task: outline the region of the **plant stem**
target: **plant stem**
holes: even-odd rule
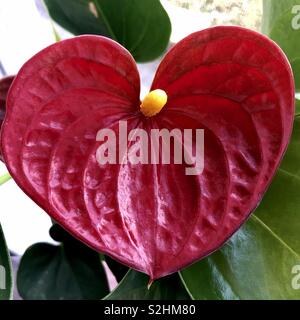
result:
[[[62,41],[61,40],[61,38],[56,29],[54,24],[52,20],[51,21],[53,34],[56,42]]]
[[[12,179],[12,178],[9,173],[7,173],[1,176],[0,177],[0,185],[2,185],[11,179]]]

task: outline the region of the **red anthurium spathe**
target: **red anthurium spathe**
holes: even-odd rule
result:
[[[149,95],[140,103],[140,81],[135,61],[125,49],[111,40],[97,36],[82,36],[56,43],[37,54],[22,67],[13,84],[7,100],[7,115],[3,126],[2,141],[5,160],[12,176],[22,189],[54,219],[72,234],[96,250],[103,252],[133,268],[146,273],[153,279],[175,272],[217,249],[237,230],[259,203],[283,156],[291,134],[294,111],[294,83],[290,66],[280,48],[267,38],[255,32],[237,27],[216,27],[192,34],[173,47],[160,64]],[[128,130],[139,128],[148,132],[152,129],[204,129],[204,169],[200,175],[186,175],[186,165],[133,163],[99,164],[96,152],[101,144],[96,137],[100,129],[108,128],[116,132],[118,139],[123,139],[119,126],[119,121],[126,121]]]
[[[0,129],[1,131],[2,124],[5,116],[6,106],[6,100],[9,89],[14,79],[14,76],[8,76],[1,79],[0,80]],[[2,158],[1,145],[0,148],[0,160],[4,160]]]

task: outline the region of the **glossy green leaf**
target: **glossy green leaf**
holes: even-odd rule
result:
[[[45,0],[47,7],[52,18],[62,26],[75,35],[86,34],[97,34],[109,37],[117,41],[129,50],[138,62],[144,62],[152,60],[161,55],[167,47],[171,32],[171,25],[170,20],[159,0],[66,0],[62,1],[58,0]]]
[[[292,139],[285,157],[273,181],[262,202],[250,219],[228,242],[222,249],[203,260],[182,271],[181,276],[192,297],[196,299],[300,299],[300,239],[299,235],[300,225],[300,117],[296,116]]]
[[[292,66],[295,79],[296,90],[300,92],[300,0],[264,0],[263,25],[263,32],[276,42],[283,50],[286,54]]]
[[[63,243],[74,242],[76,243],[77,241],[73,236],[66,231],[58,224],[53,220],[52,221],[53,225],[51,227],[49,231],[49,234],[52,239],[57,242]]]
[[[294,75],[295,83],[295,87],[298,93],[299,91],[300,93],[300,56],[299,58],[295,58],[295,59],[291,61],[291,64]],[[300,32],[299,34],[298,41],[300,41]],[[300,45],[299,48],[300,50]]]
[[[63,27],[72,33],[76,35],[85,34],[100,34],[104,36],[110,36],[110,35],[104,22],[103,19],[98,18],[93,5],[91,5],[92,1],[82,0],[44,0],[45,3],[48,9],[49,13],[54,20]]]
[[[170,276],[165,277],[155,281],[148,290],[147,286],[149,281],[149,277],[142,273],[130,269],[114,291],[105,298],[105,300],[186,300],[190,299],[177,273]]]
[[[295,112],[296,115],[300,115],[300,100],[298,99],[296,99],[296,103]]]
[[[124,277],[128,271],[129,269],[128,267],[116,261],[108,256],[105,256],[105,260],[109,268],[114,275],[117,281],[120,282]]]
[[[3,231],[1,225],[0,226],[0,300],[7,300],[12,299],[13,289],[12,267],[11,264],[9,252],[7,248],[5,240]]]
[[[298,1],[300,0],[263,0],[263,7],[262,28],[262,32],[266,34],[268,34],[272,28],[276,25],[278,19],[289,10],[290,12],[292,7],[292,6],[300,2]]]
[[[99,254],[85,246],[85,245],[76,240],[68,241],[61,245],[56,246],[44,243],[39,243],[34,245],[27,250],[21,260],[17,276],[17,284],[20,295],[25,299],[32,300],[92,300],[100,299],[109,293],[106,276],[100,260]]]

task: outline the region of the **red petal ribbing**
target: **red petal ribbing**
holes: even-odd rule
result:
[[[8,107],[2,140],[5,160],[12,175],[23,190],[67,230],[93,248],[108,254],[129,266],[148,274],[155,279],[176,271],[207,255],[221,246],[240,226],[259,203],[276,170],[287,146],[292,128],[294,109],[294,89],[292,72],[286,58],[278,46],[260,34],[239,27],[218,27],[205,30],[191,35],[176,45],[163,59],[155,77],[152,88],[167,91],[168,103],[157,116],[147,119],[139,111],[139,78],[135,64],[129,53],[113,41],[97,36],[83,36],[60,42],[44,50],[24,65],[14,82],[8,98]],[[99,165],[95,158],[100,142],[96,142],[96,134],[100,128],[112,128],[119,136],[118,125],[119,120],[127,120],[128,129],[141,128],[149,132],[154,128],[204,129],[204,172],[198,176],[185,175],[186,165],[172,164],[134,164]]]
[[[201,252],[202,257],[217,249],[240,226],[259,203],[277,168],[289,141],[294,117],[294,81],[288,61],[278,46],[266,37],[252,31],[236,27],[217,27],[206,31],[192,34],[174,47],[166,56],[158,69],[152,89],[160,88],[167,92],[169,101],[160,117],[167,120],[172,128],[179,127],[182,122],[182,117],[190,117],[212,132],[222,145],[227,162],[227,171],[223,172],[224,178],[228,176],[228,188],[220,191],[226,198],[226,209],[207,206],[205,211],[200,211],[199,216],[217,216],[210,232],[202,236],[203,225],[195,222],[190,237],[180,255],[180,261],[176,267],[179,268],[198,259],[197,243],[204,243]],[[215,165],[206,158],[203,173],[200,178],[208,186],[216,188],[211,198],[218,196],[218,182],[209,178],[212,174],[211,167]],[[222,175],[221,167],[216,171]],[[203,193],[199,196],[202,200]],[[207,140],[205,146],[207,151]]]

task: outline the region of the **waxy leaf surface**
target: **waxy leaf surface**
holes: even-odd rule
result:
[[[168,45],[171,33],[171,23],[167,13],[161,4],[159,0],[78,0],[44,0],[47,7],[52,18],[62,26],[71,32],[76,35],[89,34],[94,34],[106,36],[111,38],[127,48],[138,62],[145,62],[153,60],[163,54]]]
[[[300,0],[263,0],[263,20],[262,31],[280,46],[287,56],[291,64],[294,74],[296,91],[300,93],[300,43],[299,39],[300,31]]]
[[[52,245],[45,243],[38,243],[28,248],[22,258],[18,269],[17,280],[18,290],[23,299],[30,300],[99,300],[108,294],[109,290],[106,275],[100,259],[100,255],[72,237],[63,236],[65,241],[60,245]],[[54,231],[62,234],[65,231]],[[58,229],[54,225],[51,230]]]
[[[24,65],[13,83],[7,102],[7,115],[3,128],[2,141],[5,160],[14,179],[27,194],[50,214],[52,218],[79,239],[94,248],[137,270],[148,274],[153,280],[177,271],[217,250],[245,221],[261,200],[285,152],[292,131],[294,112],[294,82],[291,69],[284,54],[276,44],[258,33],[238,27],[216,27],[192,34],[173,47],[160,64],[151,89],[162,89],[168,94],[168,102],[159,114],[147,119],[139,110],[140,79],[133,58],[123,47],[108,39],[96,36],[84,36],[62,41],[43,50]],[[122,145],[132,146],[118,130],[120,120],[127,121],[128,132],[135,128],[143,129],[150,135],[151,129],[204,129],[204,169],[201,175],[186,175],[186,164],[130,164],[100,165],[96,159],[96,152],[103,142],[95,141],[98,129],[111,128],[122,141]],[[193,148],[197,142],[193,139]]]

